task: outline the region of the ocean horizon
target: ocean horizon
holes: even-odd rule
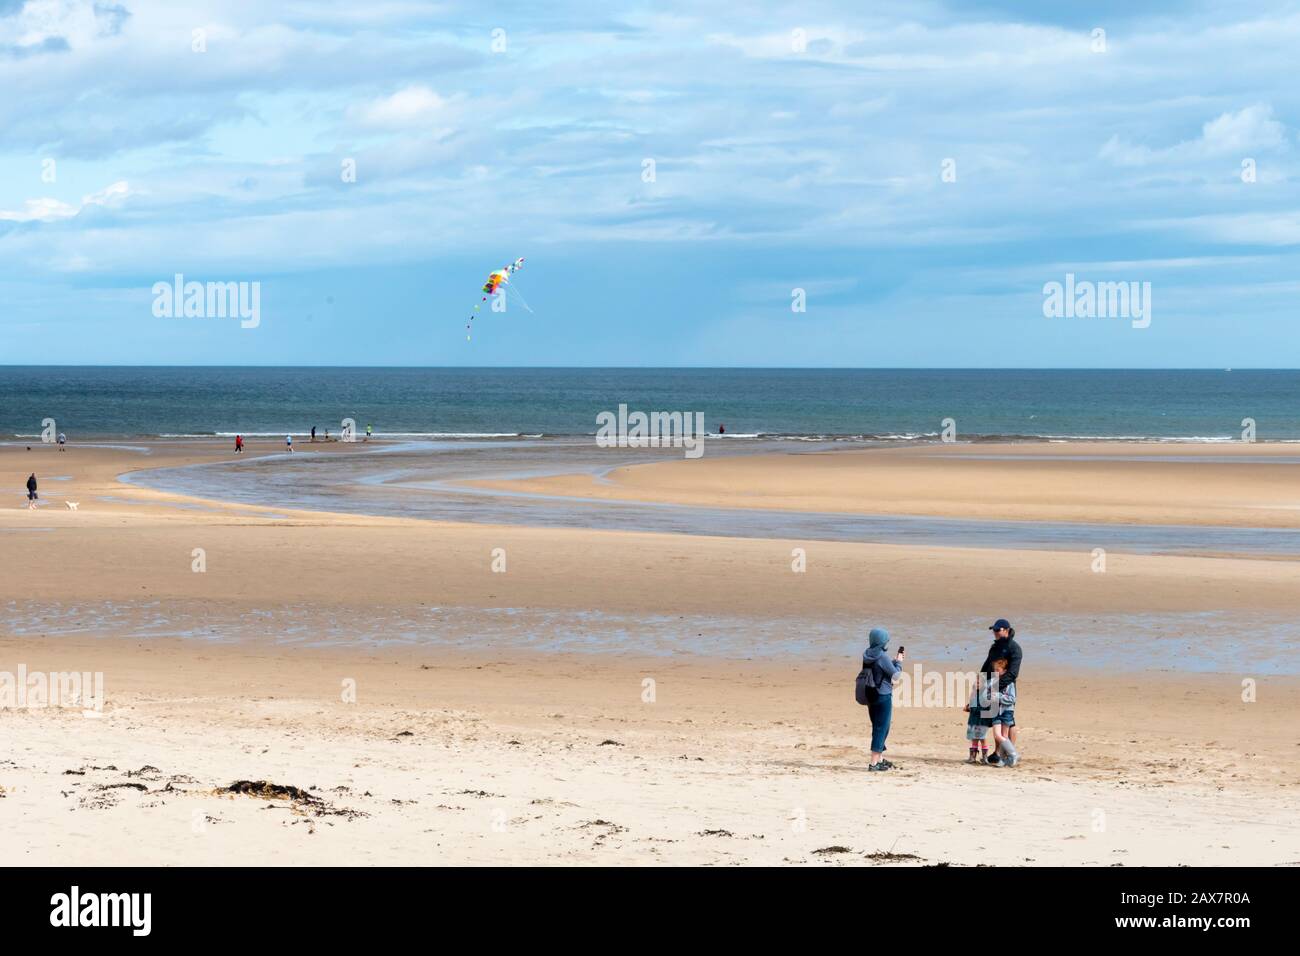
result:
[[[1236,441],[1253,425],[1256,440],[1300,441],[1300,370],[1278,369],[928,369],[316,367],[308,366],[0,366],[0,440],[39,440],[50,419],[71,439],[279,437],[288,434],[338,435],[346,418],[361,432],[370,423],[377,437],[407,439],[572,437],[595,434],[598,414],[624,405],[636,411],[702,412],[708,433],[742,439],[778,438],[814,441],[937,441],[946,431],[958,441],[1103,440]]]

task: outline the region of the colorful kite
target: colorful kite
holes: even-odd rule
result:
[[[512,293],[524,308],[529,312],[533,311],[515,285],[511,285],[511,278],[522,266],[525,258],[521,257],[505,267],[491,272],[481,290],[483,294],[480,302],[473,307],[474,313],[478,312],[481,306],[488,298],[499,294],[504,295],[508,292]],[[471,340],[472,324],[475,316],[472,312],[467,323],[467,341]]]

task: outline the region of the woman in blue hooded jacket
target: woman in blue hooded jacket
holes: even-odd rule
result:
[[[886,653],[889,637],[888,632],[882,628],[873,628],[869,635],[869,647],[863,654],[863,670],[870,668],[874,679],[869,681],[866,693],[868,710],[872,726],[871,755],[868,770],[875,772],[891,769],[894,765],[883,757],[892,718],[892,687],[894,678],[899,672],[904,653],[901,649],[891,662]]]

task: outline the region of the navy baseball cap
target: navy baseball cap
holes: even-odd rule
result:
[[[1010,629],[1011,625],[1006,619],[999,619],[988,629],[995,631],[1003,629]]]

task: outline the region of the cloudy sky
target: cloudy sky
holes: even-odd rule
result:
[[[0,364],[231,364],[1299,367],[1300,127],[1300,5],[1288,3],[800,2],[736,4],[709,2],[516,3],[123,0],[0,0]],[[1045,318],[1043,286],[1069,273],[1081,280],[1151,283],[1151,325],[1138,329],[1125,319]],[[154,282],[186,280],[260,282],[261,322],[154,316]],[[463,327],[487,272],[521,255],[528,259],[517,283],[533,310],[487,314],[467,343]],[[807,311],[791,309],[800,288]]]

